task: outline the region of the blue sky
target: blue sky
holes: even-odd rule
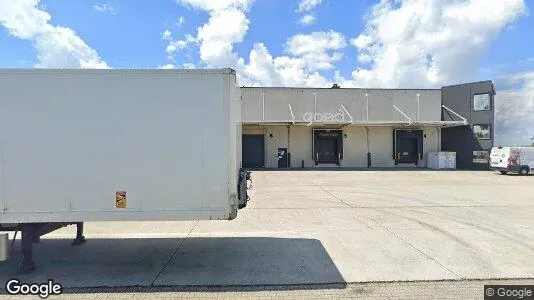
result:
[[[438,87],[449,84],[490,79],[496,83],[499,101],[496,115],[498,120],[497,139],[499,143],[527,143],[534,132],[534,51],[532,1],[516,0],[489,1],[479,0],[255,0],[138,0],[134,1],[116,0],[93,1],[89,0],[0,0],[0,68],[188,68],[231,67],[237,70],[241,85],[286,86],[329,86],[335,82],[347,87]]]
[[[161,38],[161,33],[165,30],[171,31],[174,36],[179,37],[187,33],[195,33],[197,28],[207,21],[210,16],[206,12],[183,5],[171,0],[155,1],[145,0],[121,1],[53,0],[42,0],[39,5],[52,16],[51,24],[65,26],[74,30],[88,45],[97,50],[101,57],[115,68],[123,68],[142,67],[151,68],[167,64],[165,49],[167,45]],[[283,42],[292,35],[328,29],[333,29],[353,37],[364,28],[364,24],[361,19],[367,8],[376,1],[331,1],[317,8],[317,22],[308,26],[298,25],[298,15],[294,12],[298,7],[299,1],[277,0],[256,0],[248,13],[251,24],[245,40],[236,46],[236,51],[246,57],[255,42],[264,42],[273,55],[283,55]],[[2,52],[0,59],[0,67],[33,67],[37,60],[35,51],[31,44],[12,36],[4,28],[0,36],[0,48]],[[355,53],[345,49],[346,60],[337,66],[345,73],[350,74],[351,68],[348,63],[356,64]],[[185,51],[176,55],[176,60],[180,62],[190,62],[186,54],[193,56],[193,62],[198,62],[199,56],[195,51]],[[115,13],[95,11],[92,6],[106,4],[114,9]],[[181,16],[186,20],[182,25],[177,25]],[[276,15],[276,21],[272,20]]]

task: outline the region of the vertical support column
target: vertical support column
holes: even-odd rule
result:
[[[419,123],[420,119],[420,93],[417,93],[417,120]]]
[[[291,168],[291,158],[290,141],[290,131],[291,125],[288,125],[287,128],[287,151],[288,159],[287,157],[288,162],[287,167],[290,168]]]
[[[21,240],[21,250],[22,256],[20,261],[17,267],[17,273],[22,274],[26,274],[32,272],[37,269],[33,260],[33,244],[37,242],[38,238],[37,231],[38,224],[27,223],[23,225],[22,229]]]
[[[266,93],[262,92],[262,120],[265,121],[265,94]]]
[[[440,127],[436,127],[437,137],[437,152],[441,152],[442,151],[441,146],[441,129]]]
[[[341,127],[337,136],[337,140],[338,154],[337,152],[338,158],[337,156],[338,165],[341,169],[342,165],[343,155],[342,157],[344,142],[344,136],[343,127]]]
[[[366,98],[366,121],[369,121],[369,94],[367,93],[365,94]]]
[[[312,156],[313,166],[316,167],[318,163],[317,164],[318,159],[318,155],[316,151],[317,151],[316,146],[316,136],[315,129],[312,129]]]
[[[317,113],[317,92],[315,92],[314,95],[314,114],[313,118],[314,120]]]
[[[366,137],[367,155],[367,166],[370,167],[371,167],[372,160],[371,162],[370,144],[369,133],[369,129],[366,125],[365,129],[366,131]]]

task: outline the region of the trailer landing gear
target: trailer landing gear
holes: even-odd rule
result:
[[[22,274],[26,274],[36,271],[36,266],[33,260],[33,244],[39,243],[41,236],[66,226],[73,224],[73,223],[28,223],[22,225],[22,230],[21,247],[22,257],[17,267],[17,273]],[[77,234],[71,245],[81,245],[86,241],[83,235],[83,223],[75,223],[77,226]]]
[[[73,246],[77,246],[82,244],[86,242],[86,240],[83,234],[83,223],[76,223],[77,227],[76,238],[72,241],[71,245]]]

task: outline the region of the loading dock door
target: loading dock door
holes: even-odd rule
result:
[[[317,142],[317,155],[316,155],[318,163],[338,163],[338,157],[337,140],[332,138],[328,138],[326,139],[318,139]]]
[[[423,150],[423,130],[399,129],[394,129],[394,154],[395,164],[414,164],[418,165],[421,158],[422,160]]]
[[[343,159],[343,149],[342,130],[314,129],[313,134],[313,150],[314,160],[316,165],[321,163],[330,164],[340,164],[340,160]]]
[[[402,138],[404,139],[399,139],[397,147],[398,147],[398,159],[397,159],[399,163],[417,163],[419,154],[418,149],[418,140],[414,138]]]
[[[265,168],[264,141],[264,135],[255,134],[244,134],[242,137],[242,150],[243,168]]]

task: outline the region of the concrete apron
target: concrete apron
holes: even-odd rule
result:
[[[490,172],[463,172],[319,171],[279,172],[254,172],[251,203],[232,221],[86,223],[87,244],[76,247],[69,246],[76,227],[66,228],[46,236],[34,247],[38,272],[17,277],[25,282],[44,282],[50,278],[66,287],[198,285],[277,285],[339,283],[341,288],[348,282],[512,278],[534,278],[534,207],[528,193],[532,177],[500,176]],[[13,277],[18,256],[16,252],[0,265],[0,281],[4,282]],[[504,187],[508,195],[500,196]]]

